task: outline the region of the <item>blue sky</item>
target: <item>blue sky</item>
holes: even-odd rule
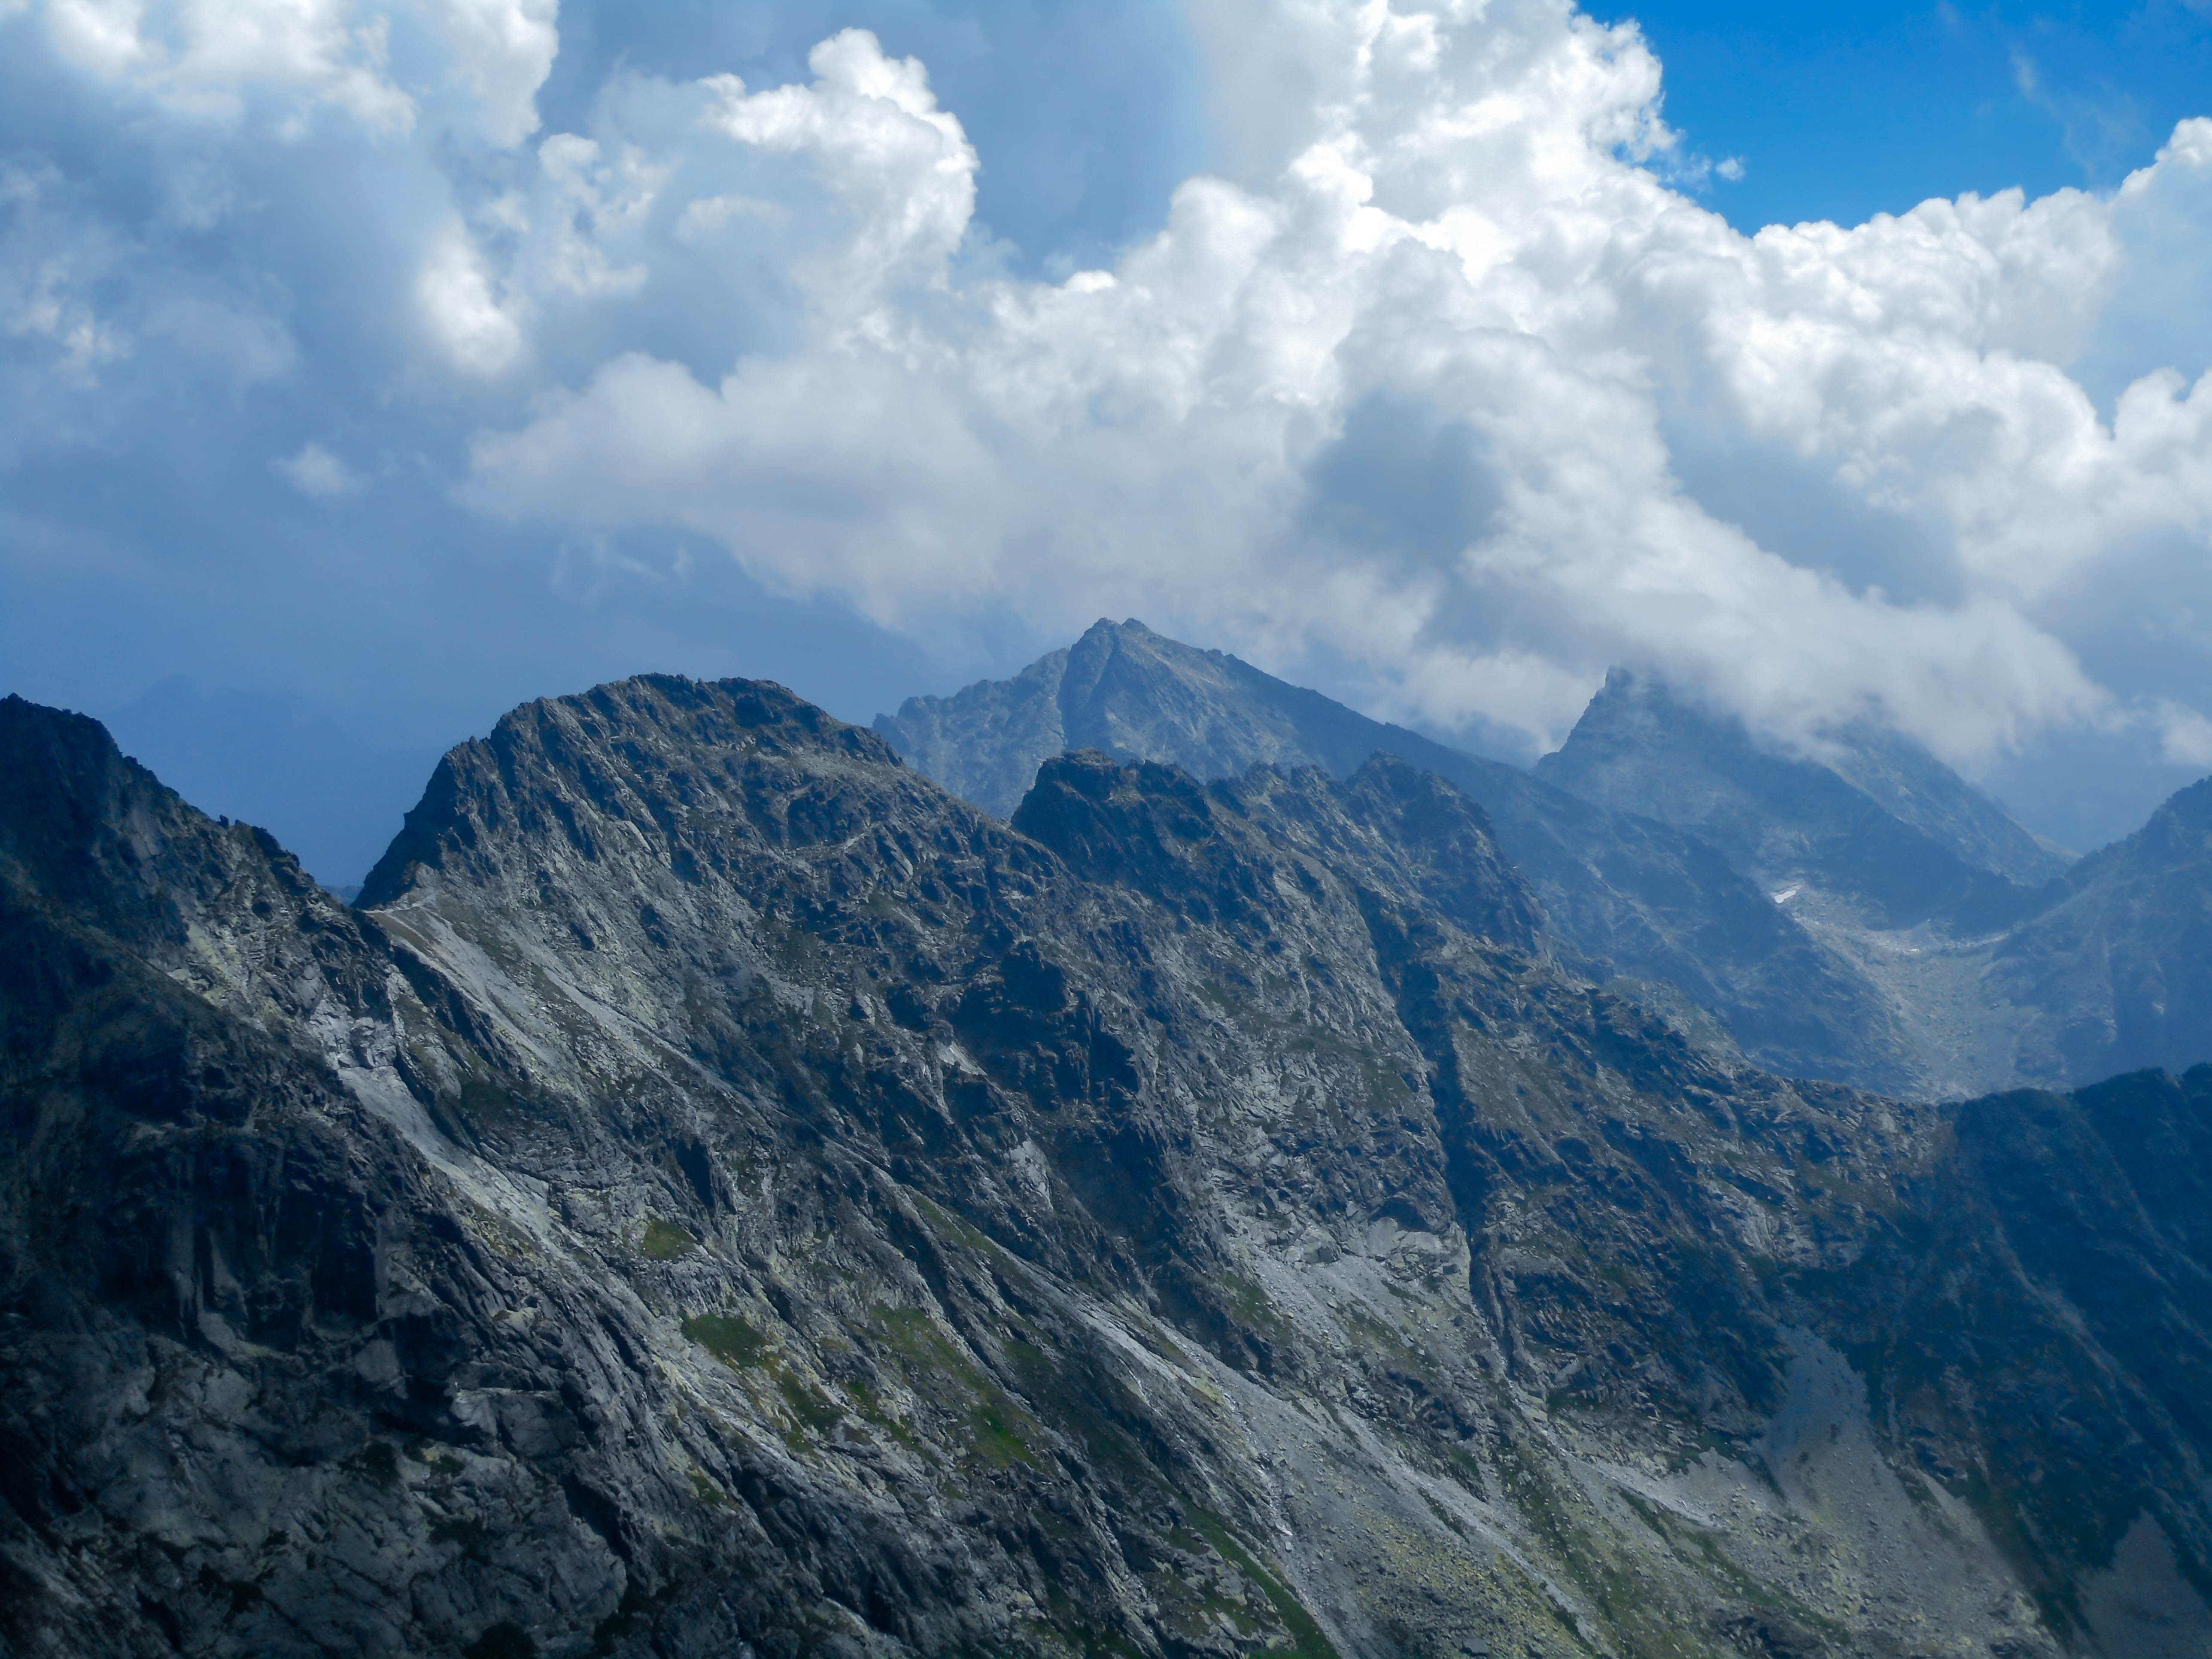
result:
[[[1986,780],[2037,828],[2080,846],[2112,837],[2212,763],[2211,465],[2203,435],[2212,150],[2176,128],[2212,102],[2212,12],[2202,8],[1661,6],[1582,15],[1542,0],[1397,7],[1381,30],[1346,3],[574,5],[510,0],[489,34],[442,1],[316,0],[293,9],[0,0],[0,689],[88,710],[196,802],[268,824],[328,881],[358,879],[444,748],[520,701],[646,669],[777,678],[849,718],[1015,667],[1103,612],[1138,616],[1473,746],[1525,759],[1556,738],[1610,660],[1666,671],[1789,740],[1874,708]],[[1765,223],[1827,220],[1836,232],[1747,240]]]
[[[1664,0],[1659,4],[1592,9],[1607,21],[1637,17],[1667,66],[1667,115],[1700,150],[1745,161],[1741,181],[1717,183],[1709,199],[1741,228],[1812,217],[1851,223],[1930,198],[2021,187],[2037,196],[2066,185],[2111,189],[2152,154],[2182,118],[2203,112],[2212,79],[2212,7],[2163,0],[2133,5],[1909,3],[1800,7]]]

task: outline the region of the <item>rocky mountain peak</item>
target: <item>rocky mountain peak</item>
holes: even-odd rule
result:
[[[2057,874],[2065,860],[2012,821],[1997,805],[1911,740],[1864,723],[1832,727],[1802,753],[1758,737],[1738,717],[1712,709],[1655,676],[1613,670],[1561,749],[1537,763],[1536,775],[1595,804],[1674,823],[1709,841],[1771,890],[1809,885],[1835,902],[1856,908],[1875,927],[1905,927],[1935,918],[1982,929],[2025,911],[2033,886]]]
[[[105,727],[87,717],[9,697],[0,701],[0,866],[18,901],[94,931],[137,963],[259,1026],[277,1028],[340,994],[376,997],[361,981],[354,951],[361,938],[357,921],[262,829],[207,818],[119,750]]]
[[[2144,832],[2154,836],[2171,835],[2178,841],[2212,835],[2212,777],[2176,792],[2155,810]]]
[[[1007,683],[979,683],[949,698],[908,698],[896,715],[878,716],[875,728],[923,770],[1000,817],[1011,816],[1044,760],[1070,749],[1093,748],[1121,760],[1144,759],[1178,766],[1201,780],[1237,775],[1253,764],[1320,765],[1345,776],[1378,746],[1373,734],[1389,730],[1309,690],[1287,684],[1225,653],[1199,649],[1162,636],[1133,618],[1118,623],[1102,618],[1068,649],[1048,655]]]
[[[0,855],[15,866],[22,878],[68,903],[112,902],[127,894],[133,908],[146,907],[142,924],[172,932],[180,929],[174,894],[176,871],[159,869],[184,814],[175,796],[137,763],[123,757],[105,728],[86,716],[40,707],[13,695],[0,702],[0,776],[7,780],[8,810],[0,812]]]
[[[1204,786],[1179,769],[1145,762],[1131,768],[1097,749],[1079,749],[1046,761],[1014,816],[1014,828],[1054,849],[1079,873],[1096,879],[1126,883],[1157,891],[1189,878],[1195,860],[1218,852],[1214,808]]]
[[[728,775],[744,756],[770,757],[836,769],[841,764],[899,765],[896,753],[876,734],[838,720],[769,681],[702,682],[674,676],[641,676],[577,696],[533,702],[503,716],[489,738],[460,744],[441,762],[422,800],[365,883],[358,903],[366,909],[396,902],[417,884],[470,864],[507,836],[545,829],[551,813],[587,860],[601,848],[568,803],[581,802],[601,828],[615,825],[653,845],[670,844],[676,821],[698,790]]]

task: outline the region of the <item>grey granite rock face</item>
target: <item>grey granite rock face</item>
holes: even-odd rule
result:
[[[526,707],[448,757],[355,912],[337,906],[256,831],[210,823],[118,755],[95,725],[10,701],[0,715],[0,1647],[11,1654],[1355,1655],[2131,1653],[2139,1581],[2186,1613],[2207,1585],[2205,1278],[2212,1072],[1939,1109],[1777,1079],[1705,1049],[1535,951],[1537,907],[1471,801],[1390,757],[1212,782],[1091,752],[1051,759],[1009,826],[775,686],[647,678]]]
[[[1343,779],[1376,752],[1394,754],[1451,782],[1483,806],[1504,852],[1530,879],[1552,935],[1601,975],[1646,982],[1721,1016],[1731,1037],[1762,1063],[1790,1073],[1907,1091],[1923,1081],[1891,1001],[1853,964],[1822,947],[1711,844],[1658,818],[1595,805],[1514,767],[1456,751],[1410,731],[1368,719],[1311,690],[1289,685],[1231,656],[1169,641],[1135,622],[1100,622],[1067,652],[1053,653],[1008,682],[977,684],[949,698],[913,698],[875,726],[911,763],[967,799],[1006,817],[1048,757],[1077,747],[1179,766],[1201,779],[1240,775],[1253,764],[1316,765]]]

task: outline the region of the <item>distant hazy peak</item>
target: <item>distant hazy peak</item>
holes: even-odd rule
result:
[[[1060,705],[1061,685],[1073,651],[1063,647],[1043,657],[1006,681],[978,681],[948,696],[913,696],[904,701],[896,715],[878,714],[873,729],[917,768],[963,798],[1001,817],[1010,817],[1042,762],[1068,748]],[[1102,621],[1084,637],[1087,640],[1111,624]]]
[[[1869,814],[1878,813],[1966,868],[2027,887],[2039,886],[2064,870],[2068,857],[2020,826],[1996,803],[1909,737],[1866,720],[1823,731],[1817,752],[1793,752],[1756,738],[1739,718],[1711,708],[1655,676],[1615,668],[1560,750],[1537,763],[1537,775],[1606,807],[1656,817],[1711,836],[1747,863],[1774,876],[1818,875],[1821,844],[1873,834]]]
[[[2023,884],[2035,885],[2062,874],[2076,855],[2024,828],[1995,799],[1960,776],[1914,739],[1887,727],[1861,720],[1822,735],[1833,747],[1825,758],[1831,768],[1904,821],[1930,834],[1948,837],[1960,848],[1978,850],[1987,867]]]
[[[1318,765],[1343,778],[1379,748],[1389,747],[1421,763],[1431,763],[1416,749],[1446,754],[1441,746],[1357,714],[1311,690],[1292,686],[1223,651],[1201,649],[1162,636],[1133,618],[1117,623],[1101,618],[1073,647],[1049,653],[1008,680],[976,683],[948,697],[909,697],[895,715],[878,715],[874,728],[921,771],[988,811],[1009,818],[1045,761],[1071,749],[1094,748],[1122,762],[1143,759],[1178,765],[1201,779],[1239,775],[1254,764]]]

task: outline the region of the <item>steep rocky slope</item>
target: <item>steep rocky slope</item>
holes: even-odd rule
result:
[[[911,763],[957,793],[1000,816],[1010,815],[1046,758],[1075,747],[1177,765],[1202,779],[1241,775],[1252,764],[1317,765],[1346,778],[1373,753],[1391,753],[1451,781],[1484,807],[1505,854],[1531,881],[1553,935],[1603,975],[1650,982],[1662,1001],[1719,1013],[1733,1039],[1761,1062],[1794,1075],[1832,1078],[1890,1090],[1913,1090],[1923,1082],[1897,1008],[1855,963],[1825,948],[1711,843],[1656,818],[1598,807],[1513,767],[1462,753],[1274,678],[1231,656],[1169,641],[1135,622],[1099,622],[1069,650],[1051,653],[1010,681],[979,683],[949,698],[913,698],[875,726]]]
[[[197,815],[77,718],[0,703],[0,1646],[26,1653],[1455,1655],[2203,1654],[2212,1533],[2205,1484],[2212,1072],[1939,1110],[1777,1079],[1723,1060],[1532,952],[1539,911],[1464,795],[1385,755],[1346,778],[1266,768],[1219,784],[1089,752],[1050,761],[1008,826],[956,800],[861,732],[766,684],[646,678],[525,708],[447,759],[354,913],[337,908],[260,835]]]
[[[2212,1059],[2212,780],[2175,793],[2136,834],[2085,858],[2045,894],[2045,907],[1993,944],[1984,977],[1990,1006],[2009,1016],[2014,1068],[2025,1079],[2049,1083],[2075,1081],[2145,1066],[2185,1068]]]

